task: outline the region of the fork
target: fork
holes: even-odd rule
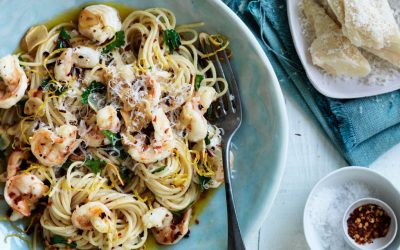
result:
[[[228,229],[228,250],[246,250],[241,234],[236,212],[232,189],[232,182],[230,162],[230,154],[231,140],[234,135],[240,126],[242,121],[242,110],[240,97],[237,83],[226,52],[225,50],[212,57],[215,64],[219,76],[227,80],[228,84],[228,89],[225,95],[218,98],[218,103],[212,106],[213,112],[210,118],[216,126],[223,129],[222,140],[222,152],[224,172],[225,185],[227,209]],[[202,43],[201,45],[204,52],[215,51],[211,44]],[[224,64],[222,64],[218,54],[222,57]],[[220,89],[217,83],[216,88],[219,93]]]

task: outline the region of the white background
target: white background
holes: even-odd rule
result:
[[[262,250],[266,249],[277,250],[305,250],[309,249],[304,236],[302,219],[303,217],[303,210],[309,193],[315,184],[323,177],[329,173],[339,168],[347,165],[346,163],[332,145],[315,122],[292,100],[285,95],[289,121],[289,144],[286,168],[279,192],[267,219],[259,232],[255,232],[250,242],[247,246],[250,250],[257,249]],[[387,177],[396,187],[400,189],[400,143],[369,166]]]

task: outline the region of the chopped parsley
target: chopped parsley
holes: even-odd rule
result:
[[[67,170],[68,170],[68,169],[73,162],[73,160],[72,162],[69,158],[61,167],[62,169]]]
[[[88,104],[88,98],[91,93],[97,92],[101,92],[105,91],[105,87],[101,82],[93,81],[92,81],[88,88],[82,93],[82,100],[81,100],[83,104]]]
[[[47,91],[52,92],[57,96],[59,96],[66,92],[68,90],[68,86],[63,86],[59,87],[58,85],[53,82],[52,82],[51,78],[47,78],[43,80],[40,86],[41,86],[44,91]]]
[[[65,239],[64,237],[58,235],[54,235],[54,236],[50,238],[50,243],[53,244],[63,244],[72,248],[76,248],[77,247],[77,243],[73,241]]]
[[[50,82],[51,78],[47,78],[43,80],[40,86],[44,89],[46,89],[48,86]]]
[[[70,42],[71,36],[66,32],[64,27],[62,27],[58,37],[57,42],[56,49],[66,48],[70,48],[71,46]]]
[[[123,47],[121,46],[125,45],[125,35],[124,31],[117,31],[115,35],[115,40],[109,44],[104,48],[102,52],[105,54],[110,52],[115,49],[118,48]]]
[[[202,75],[196,75],[195,80],[195,90],[198,91],[200,87],[201,82],[205,79],[204,78]]]
[[[213,109],[212,111],[212,107],[211,104],[207,111],[206,115],[208,116],[206,117],[211,117],[212,113]]]
[[[121,135],[118,133],[114,133],[108,130],[103,130],[102,132],[111,143],[112,146],[115,151],[119,152],[119,156],[122,160],[126,159],[128,155],[123,147],[121,140]]]
[[[119,173],[124,182],[124,183],[128,183],[130,179],[130,174],[132,171],[125,167],[121,166],[120,168],[119,166]]]
[[[84,166],[85,166],[92,172],[96,174],[100,172],[101,172],[102,168],[105,167],[106,164],[105,161],[100,160],[96,160],[90,159],[91,160],[87,160],[84,162]]]
[[[208,136],[208,132],[204,140],[206,145],[209,145],[210,144],[210,140]]]
[[[178,33],[173,29],[169,29],[164,31],[165,32],[165,36],[164,38],[165,42],[168,47],[171,54],[175,51],[174,50],[178,49],[181,44],[181,39]]]
[[[205,185],[210,182],[211,178],[209,177],[205,177],[200,175],[198,176],[199,180],[200,191],[203,192],[205,189]]]
[[[166,169],[166,166],[164,166],[159,168],[158,168],[152,171],[152,174],[161,172]]]
[[[103,130],[102,132],[107,138],[111,143],[113,147],[115,147],[117,143],[120,139],[120,138],[119,134],[116,134],[108,130]]]

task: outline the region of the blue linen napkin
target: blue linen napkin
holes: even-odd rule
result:
[[[234,10],[252,30],[258,38],[274,69],[282,88],[302,106],[312,114],[335,146],[350,165],[367,166],[400,141],[400,90],[390,93],[372,97],[349,100],[341,100],[329,98],[322,95],[312,86],[307,77],[295,50],[292,39],[288,22],[286,4],[286,0],[222,0]]]

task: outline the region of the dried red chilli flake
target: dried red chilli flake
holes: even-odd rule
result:
[[[377,205],[373,204],[367,204],[359,207],[354,210],[350,215],[347,221],[348,231],[348,235],[357,243],[361,245],[373,243],[373,240],[377,238],[385,237],[388,233],[391,221],[391,218],[383,208]]]

